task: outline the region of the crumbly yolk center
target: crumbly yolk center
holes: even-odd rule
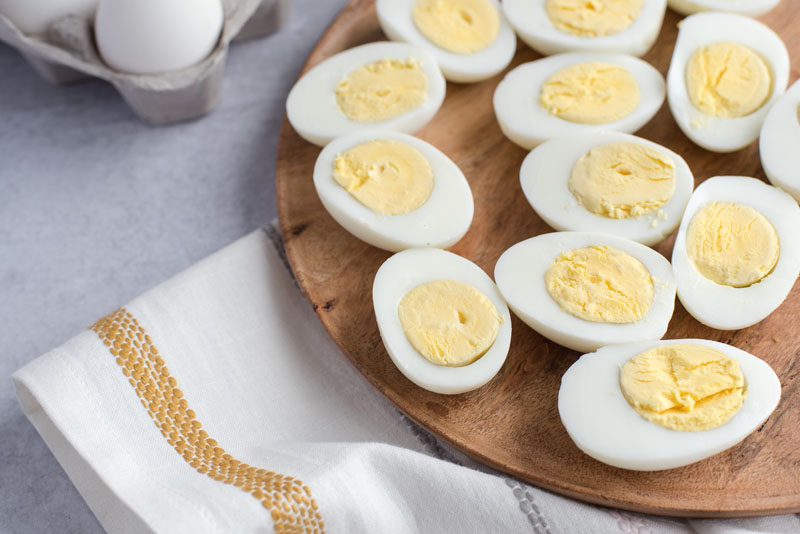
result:
[[[772,74],[769,66],[760,55],[748,47],[732,42],[717,42],[696,50],[687,64],[686,77],[688,95],[693,105],[701,111],[712,116],[731,118],[742,117],[750,114],[761,108],[770,96],[772,89]]]
[[[546,80],[542,87],[539,100],[542,107],[557,117],[568,121],[587,124],[603,124],[613,122],[630,114],[638,105],[640,98],[640,90],[634,77],[624,68],[613,64],[597,62],[587,62],[573,65],[559,71]]]
[[[427,98],[427,77],[420,66],[420,62],[412,58],[405,60],[385,58],[379,61],[362,66],[350,73],[338,83],[335,93],[338,107],[351,120],[370,123],[388,120],[406,113],[422,105]]]
[[[440,280],[425,283],[414,288],[403,297],[398,308],[398,316],[407,339],[416,350],[429,361],[437,365],[456,367],[470,364],[485,354],[495,341],[502,320],[492,302],[480,291],[469,284],[450,280]]]
[[[487,0],[417,0],[413,7],[412,16],[415,25],[426,38],[444,50],[458,54],[471,54],[487,48],[496,38],[500,29],[500,17],[494,5]]]
[[[627,28],[639,17],[643,4],[643,0],[547,0],[546,5],[547,16],[555,28],[563,32],[582,37],[600,37],[615,34]]]
[[[620,386],[625,399],[642,416],[652,422],[676,431],[700,431],[713,429],[729,421],[741,407],[746,395],[744,378],[737,361],[712,348],[699,345],[673,344],[654,348],[637,355],[623,366],[620,375]]]
[[[654,283],[649,271],[639,260],[624,252],[608,246],[592,246],[564,252],[558,256],[545,274],[545,285],[550,296],[563,310],[578,318],[593,322],[623,324],[636,322],[644,318],[652,306],[654,295]]]
[[[749,206],[732,202],[711,202],[696,213],[689,224],[686,235],[686,245],[687,253],[697,270],[706,278],[718,284],[734,287],[746,287],[758,282],[772,272],[780,256],[780,245],[778,235],[774,227],[763,214]]]
[[[592,213],[608,218],[622,219],[644,215],[659,209],[670,200],[675,190],[675,166],[672,158],[662,152],[651,147],[636,143],[620,142],[595,146],[574,164],[568,183],[569,189],[582,206]]]
[[[434,174],[429,162],[418,150],[403,142],[387,140],[377,140],[360,144],[335,157],[333,167],[333,179],[363,205],[377,213],[387,215],[400,215],[416,210],[428,200],[434,188]]]

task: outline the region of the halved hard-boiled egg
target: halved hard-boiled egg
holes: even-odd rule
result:
[[[460,256],[438,249],[409,249],[392,256],[378,269],[373,286],[373,303],[380,334],[387,352],[402,374],[424,389],[443,394],[456,394],[479,388],[495,376],[505,361],[511,341],[511,321],[506,303],[489,276],[475,264]]]
[[[633,470],[651,471],[675,468],[697,462],[734,446],[761,426],[779,403],[781,388],[779,379],[767,363],[749,353],[729,345],[703,339],[680,339],[665,341],[647,341],[606,347],[582,357],[563,374],[558,400],[559,415],[565,428],[577,447],[590,456],[612,466]]]
[[[607,345],[661,338],[665,333],[674,309],[675,285],[672,269],[666,258],[648,247],[630,240],[605,234],[582,232],[555,232],[534,237],[516,244],[504,252],[495,264],[495,280],[508,305],[521,320],[548,339],[574,350],[585,352]]]
[[[407,42],[423,47],[436,59],[445,77],[453,82],[474,82],[490,78],[504,69],[510,62],[516,50],[516,36],[503,15],[497,0],[377,0],[376,5],[379,23],[385,34],[392,40]]]
[[[790,88],[772,107],[766,117],[760,134],[759,147],[762,166],[770,182],[791,194],[796,200],[800,201],[800,137],[800,81],[793,84]]]
[[[287,118],[299,135],[313,144],[323,146],[333,139],[358,130],[377,128],[412,133],[422,129],[433,117],[440,108],[445,96],[445,81],[433,56],[421,47],[404,43],[376,42],[356,47],[337,54],[321,62],[301,77],[289,93],[286,104]]]
[[[586,51],[629,54],[641,57],[651,48],[661,29],[666,8],[666,0],[595,0],[588,2],[584,0],[503,0],[503,8],[510,22],[522,40],[532,48],[545,55],[576,51]]]
[[[702,13],[688,17],[682,21],[667,77],[667,91],[670,110],[679,127],[693,142],[706,149],[717,152],[732,152],[745,147],[757,139],[766,115],[773,103],[784,93],[789,77],[789,57],[785,45],[777,34],[767,26],[749,17],[727,13]]]
[[[679,224],[693,188],[694,178],[686,162],[676,153],[658,144],[636,136],[613,132],[596,132],[552,139],[535,148],[523,161],[520,171],[520,182],[526,198],[538,215],[554,229],[562,231],[593,231],[616,235],[651,246],[665,239]]]
[[[511,141],[529,150],[548,139],[584,133],[610,130],[632,133],[646,124],[655,114],[663,103],[665,92],[664,81],[659,72],[647,63],[635,57],[619,54],[600,54],[577,52],[552,56],[520,65],[506,74],[495,90],[493,101],[495,113],[502,131]]]
[[[323,149],[316,162],[313,175],[315,188],[325,208],[339,224],[356,237],[374,246],[394,252],[413,247],[448,247],[456,243],[468,230],[472,220],[474,209],[473,197],[468,182],[456,164],[433,146],[410,135],[388,131],[365,130],[353,133],[334,140]]]
[[[677,292],[682,304],[691,315],[705,325],[722,330],[741,329],[759,322],[770,314],[785,300],[800,272],[800,208],[792,197],[781,190],[750,177],[723,176],[708,179],[697,188],[690,199],[677,235],[672,257],[677,284]]]
[[[710,11],[727,12],[756,17],[763,15],[777,6],[780,0],[669,0],[669,7],[678,13],[686,15],[706,11]]]

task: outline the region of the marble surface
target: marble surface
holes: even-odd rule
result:
[[[165,127],[150,127],[140,122],[110,85],[96,80],[62,88],[43,81],[12,48],[0,44],[0,325],[0,532],[29,533],[49,532],[90,534],[103,531],[87,506],[19,408],[10,377],[16,369],[62,343],[120,305],[275,217],[273,173],[277,137],[285,98],[313,44],[343,4],[345,0],[292,0],[291,18],[282,32],[266,39],[234,44],[228,59],[220,104],[211,114],[197,121]]]

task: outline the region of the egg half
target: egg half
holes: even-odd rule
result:
[[[768,12],[778,5],[781,0],[669,0],[669,7],[675,11],[681,14],[687,15],[704,11],[714,11],[735,13],[754,17],[758,17]]]
[[[376,274],[373,286],[373,303],[377,322],[382,340],[390,357],[402,374],[419,386],[427,390],[444,394],[458,394],[479,388],[491,380],[501,368],[507,356],[511,338],[511,321],[506,303],[489,276],[474,263],[458,255],[438,249],[409,249],[394,255],[385,261]],[[453,281],[471,286],[486,297],[496,312],[499,321],[496,337],[486,352],[476,360],[466,365],[455,367],[434,364],[417,351],[407,337],[398,314],[398,309],[404,297],[413,290],[423,284],[438,281]]]
[[[760,155],[763,168],[768,178],[772,184],[790,193],[796,200],[800,201],[800,137],[800,81],[796,81],[790,88],[772,107],[767,115],[762,128],[759,141]]]

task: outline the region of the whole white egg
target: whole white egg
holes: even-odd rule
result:
[[[529,150],[549,139],[556,137],[565,137],[587,132],[614,131],[632,133],[644,126],[656,113],[663,103],[665,96],[664,79],[658,71],[643,60],[629,55],[576,52],[551,56],[521,65],[507,73],[494,92],[493,102],[495,114],[503,133],[514,143]],[[553,115],[540,104],[541,88],[549,78],[563,69],[579,64],[596,62],[611,64],[624,68],[635,80],[640,94],[639,101],[631,113],[615,121],[601,124],[588,124],[569,121]]]
[[[744,351],[729,345],[703,339],[680,339],[665,341],[648,341],[605,347],[595,352],[584,355],[572,365],[562,377],[558,400],[559,415],[565,428],[577,447],[590,456],[606,464],[630,470],[652,471],[681,467],[704,459],[734,446],[762,425],[779,403],[781,390],[780,381],[770,366],[762,360]],[[743,404],[728,422],[719,427],[703,431],[674,431],[651,422],[640,415],[629,405],[620,388],[620,370],[631,358],[654,347],[674,344],[689,344],[700,345],[714,349],[737,361],[744,377],[746,394]]]
[[[99,51],[104,61],[111,67],[119,71],[136,74],[153,74],[182,69],[198,63],[208,56],[218,43],[224,20],[223,6],[220,0],[99,0],[95,22],[95,35]]]
[[[51,24],[60,18],[71,15],[88,18],[94,14],[99,0],[0,0],[0,14],[9,18],[20,31],[29,34],[42,34],[46,32]]]
[[[587,51],[609,53],[623,53],[641,57],[652,47],[660,31],[666,9],[666,0],[644,0],[640,12],[629,26],[617,32],[606,35],[590,36],[577,35],[563,31],[556,27],[548,16],[546,6],[548,0],[503,0],[502,5],[508,19],[522,40],[536,51],[546,55],[577,51]],[[591,2],[591,9],[597,11],[596,2]],[[600,4],[614,4],[606,1]]]
[[[788,83],[790,66],[788,52],[780,37],[767,26],[749,17],[727,13],[702,13],[685,18],[681,23],[667,78],[667,93],[670,110],[678,125],[685,135],[702,148],[717,152],[732,152],[743,148],[757,139],[766,115],[774,102],[783,94]],[[750,114],[739,117],[713,116],[702,111],[693,104],[689,96],[686,79],[687,66],[695,52],[700,48],[719,42],[729,42],[743,45],[758,54],[771,71],[772,79],[771,91],[763,105]]]
[[[376,6],[379,23],[386,36],[395,41],[407,42],[424,48],[436,59],[443,74],[447,80],[462,83],[472,83],[492,77],[506,68],[513,58],[516,48],[516,37],[513,30],[504,17],[497,0],[483,0],[496,11],[500,21],[498,33],[488,46],[470,53],[452,52],[430,41],[419,29],[415,23],[412,14],[414,6],[418,0],[377,0]],[[463,16],[468,19],[470,14],[464,12]]]
[[[785,300],[800,273],[800,208],[795,200],[783,191],[751,177],[723,176],[710,178],[697,187],[690,199],[679,229],[673,250],[672,263],[675,273],[678,297],[685,308],[695,319],[712,328],[723,330],[736,330],[755,324],[768,316]],[[758,282],[746,287],[735,287],[719,284],[702,275],[689,257],[687,250],[687,230],[695,214],[710,202],[730,202],[744,205],[755,209],[769,221],[777,233],[779,245],[779,256],[773,270]]]
[[[373,303],[380,334],[387,352],[402,374],[419,386],[430,391],[445,394],[457,394],[476,389],[490,381],[499,371],[506,359],[511,339],[511,320],[505,301],[490,277],[474,263],[458,255],[438,249],[409,249],[392,256],[383,263],[376,274],[373,286]],[[440,280],[452,280],[471,285],[489,299],[501,320],[496,338],[488,351],[472,363],[459,367],[440,366],[432,363],[415,350],[406,336],[398,315],[398,307],[403,297],[411,290],[424,283]]]
[[[552,139],[535,148],[523,161],[520,171],[520,181],[523,192],[536,213],[549,225],[558,231],[594,231],[619,236],[652,246],[668,237],[678,226],[694,186],[694,178],[690,169],[681,156],[662,146],[642,138],[627,134],[612,132],[597,132]],[[675,174],[675,191],[663,206],[647,214],[625,218],[611,218],[596,214],[586,209],[571,192],[568,185],[571,172],[577,161],[596,147],[611,143],[631,143],[643,145],[660,152],[672,160]]]
[[[389,131],[368,130],[355,132],[332,141],[322,150],[315,164],[313,176],[314,184],[319,197],[326,209],[339,224],[356,237],[376,247],[394,252],[415,247],[429,247],[446,248],[460,240],[470,227],[474,211],[473,197],[468,182],[456,164],[440,151],[428,143],[410,135]],[[333,179],[334,161],[338,155],[357,145],[375,140],[390,140],[406,144],[420,152],[431,166],[434,181],[433,190],[425,203],[411,212],[397,215],[384,215],[376,212],[361,203]]]
[[[675,296],[675,283],[671,265],[661,254],[639,243],[626,239],[605,234],[584,232],[556,232],[537,236],[516,244],[504,252],[496,263],[494,275],[497,285],[512,311],[526,324],[548,339],[573,350],[585,352],[607,345],[643,340],[660,339],[666,331],[674,310]],[[579,318],[562,309],[548,292],[545,281],[545,274],[560,254],[571,250],[593,246],[604,246],[613,248],[628,254],[639,260],[649,272],[653,280],[654,292],[652,305],[646,315],[637,322],[621,324],[588,321]]]
[[[289,93],[286,104],[287,118],[299,135],[311,143],[323,146],[335,138],[360,130],[375,128],[413,133],[423,128],[433,117],[440,108],[445,96],[446,83],[437,63],[431,54],[421,47],[405,43],[391,42],[374,42],[349,49],[333,56],[316,65],[299,79]],[[352,72],[364,66],[385,59],[393,59],[404,61],[411,59],[419,61],[419,67],[427,78],[426,97],[419,106],[401,115],[379,122],[362,122],[349,118],[338,106],[336,96],[336,86]]]
[[[760,135],[759,146],[762,165],[767,176],[772,184],[790,193],[796,200],[800,201],[800,137],[800,81],[796,81],[780,99],[775,102],[766,117]]]
[[[704,11],[714,11],[735,13],[754,17],[758,17],[768,12],[778,5],[781,0],[669,0],[669,7],[680,14],[688,15]]]

